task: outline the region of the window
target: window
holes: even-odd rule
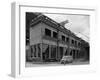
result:
[[[77,45],[77,41],[75,41],[75,45]]]
[[[74,44],[74,40],[72,40],[72,44]]]
[[[57,38],[58,35],[57,32],[53,32],[53,37],[56,38]]]
[[[62,40],[65,41],[65,36],[62,35]]]
[[[47,29],[45,29],[45,35],[47,36],[51,36],[51,30]]]
[[[67,36],[66,41],[67,42],[69,42],[69,38]]]
[[[79,46],[82,44],[79,42],[78,45]]]

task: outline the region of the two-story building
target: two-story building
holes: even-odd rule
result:
[[[34,59],[38,59],[38,61],[47,61],[52,60],[59,61],[63,56],[67,55],[71,55],[75,59],[83,58],[84,53],[81,53],[82,48],[83,48],[81,44],[82,43],[80,38],[79,38],[73,33],[69,30],[67,29],[63,26],[46,16],[41,14],[39,15],[33,19],[32,20],[30,23],[29,28],[29,43],[30,44],[26,45],[26,49],[29,50],[29,52],[26,52],[26,59],[28,60],[33,58]],[[27,48],[28,46],[28,49]]]

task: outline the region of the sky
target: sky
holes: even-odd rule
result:
[[[85,41],[89,42],[89,31],[90,33],[89,29],[90,31],[89,20],[89,15],[82,15],[68,14],[64,15],[66,14],[43,14],[45,15],[57,22],[59,23],[63,21],[68,20],[68,22],[69,23],[65,24],[65,28],[66,28],[70,30],[74,33],[79,37],[85,40]]]

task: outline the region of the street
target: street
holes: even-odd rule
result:
[[[28,67],[35,67],[48,66],[59,66],[64,65],[64,66],[71,65],[85,65],[89,64],[89,61],[74,61],[71,63],[65,64],[67,65],[62,64],[59,62],[26,62],[25,66]]]

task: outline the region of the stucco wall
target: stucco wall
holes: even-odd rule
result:
[[[41,35],[42,37],[41,32],[41,27],[42,27],[41,23],[38,24],[30,28],[30,45],[35,45],[33,44],[41,43]]]

